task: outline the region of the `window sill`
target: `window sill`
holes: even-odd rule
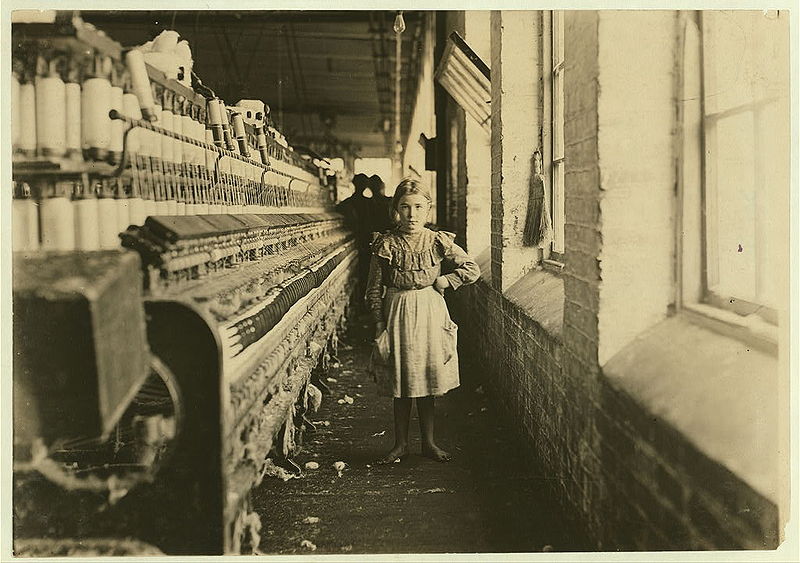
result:
[[[686,319],[699,326],[706,328],[724,336],[728,336],[753,347],[776,356],[778,352],[778,327],[766,321],[756,314],[743,316],[727,310],[701,303],[684,304],[682,312]]]
[[[543,269],[554,273],[559,274],[563,272],[564,266],[563,262],[559,260],[549,259],[542,260],[542,265]]]
[[[504,292],[504,296],[512,303],[520,309],[531,319],[541,326],[543,330],[560,341],[563,322],[564,300],[564,288],[563,279],[558,275],[545,269],[536,269],[527,273]]]
[[[787,423],[782,417],[780,392],[782,375],[775,356],[750,347],[736,339],[704,327],[686,314],[679,314],[660,323],[641,335],[602,366],[603,373],[609,382],[632,397],[643,409],[678,431],[703,454],[727,468],[763,496],[781,506],[782,475],[786,460],[782,458],[781,427]]]

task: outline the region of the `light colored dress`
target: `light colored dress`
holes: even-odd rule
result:
[[[426,228],[419,233],[406,235],[397,230],[378,235],[371,247],[372,254],[366,292],[367,304],[376,322],[385,322],[389,342],[390,356],[386,362],[372,360],[370,367],[381,395],[406,398],[442,395],[459,385],[458,359],[456,349],[457,327],[450,317],[443,296],[433,288],[433,283],[443,272],[453,290],[478,280],[480,273],[478,266],[454,241],[455,235],[444,231],[435,232]]]

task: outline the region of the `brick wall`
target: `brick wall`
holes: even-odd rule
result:
[[[498,273],[501,290],[509,288],[521,277],[537,265],[539,258],[538,249],[523,246],[522,242],[531,176],[533,172],[533,153],[542,147],[543,99],[540,79],[530,79],[542,76],[542,14],[534,11],[493,12],[491,41],[492,57],[492,182],[493,204],[502,203],[502,219],[495,226],[499,228],[500,254],[500,270],[492,272],[493,280]]]
[[[502,289],[503,209],[501,185],[502,181],[502,166],[503,160],[502,147],[500,143],[492,142],[490,151],[491,187],[491,234],[490,238],[491,250],[491,277],[493,288]],[[491,109],[491,138],[496,139],[502,137],[502,107],[503,103],[502,92],[502,81],[496,78],[502,75],[502,43],[496,39],[501,36],[503,28],[502,14],[498,11],[492,11],[490,18],[490,33],[491,39],[490,52],[492,75],[495,79],[491,80],[491,96],[492,100]]]
[[[671,260],[671,230],[665,228],[672,216],[664,210],[671,179],[662,164],[673,157],[668,150],[652,172],[636,160],[615,159],[612,141],[631,133],[658,136],[652,143],[661,150],[671,142],[672,129],[663,111],[673,97],[671,59],[676,39],[672,13],[647,14],[640,29],[633,13],[567,12],[565,20],[566,87],[565,92],[566,207],[563,324],[561,331],[546,330],[503,293],[502,273],[508,257],[503,228],[509,222],[509,207],[504,205],[503,146],[492,145],[491,284],[481,281],[452,295],[450,304],[460,328],[460,350],[464,370],[481,374],[481,383],[491,391],[552,479],[546,480],[599,549],[644,550],[770,548],[777,546],[777,508],[725,468],[707,457],[686,438],[602,374],[599,352],[604,345],[606,355],[629,339],[628,329],[611,327],[624,305],[617,271],[624,273],[624,237],[613,229],[631,232],[642,225],[633,209],[602,202],[630,190],[637,205],[644,205],[657,240],[655,270],[634,277],[632,332],[640,332],[666,310],[669,271],[663,265]],[[652,117],[654,128],[644,131],[637,128],[651,116],[636,110],[627,122],[633,130],[613,121],[612,97],[603,98],[600,87],[610,78],[619,81],[627,60],[612,48],[622,40],[629,50],[652,48],[658,82],[641,86],[659,111]],[[492,40],[493,139],[504,135],[502,106],[509,101],[494,78],[503,63],[502,42]],[[502,33],[503,15],[492,12],[492,33]],[[654,189],[652,209],[645,200],[648,185]],[[631,55],[640,67],[646,57],[638,52]],[[620,104],[630,103],[619,91],[614,95]],[[653,284],[653,303],[648,303],[648,284]],[[633,40],[620,38],[633,32]]]
[[[563,408],[567,424],[571,427],[563,447],[567,458],[562,463],[567,472],[564,488],[567,502],[578,508],[591,535],[601,537],[602,515],[598,509],[605,497],[604,483],[595,476],[600,472],[598,452],[600,444],[595,422],[599,380],[597,357],[598,332],[597,328],[599,269],[596,258],[601,242],[595,207],[599,190],[599,172],[597,158],[597,12],[566,12],[564,21],[565,45],[565,159],[568,164],[565,175],[565,246],[570,250],[565,255],[565,266],[563,274],[565,293],[563,335],[564,344],[562,370],[565,396],[569,398]]]
[[[770,549],[777,546],[778,519],[776,507],[724,467],[709,459],[674,429],[651,415],[628,394],[605,380],[601,390],[598,424],[600,436],[603,478],[608,488],[607,502],[603,510],[605,543],[624,549]]]
[[[598,114],[598,159],[601,175],[602,250],[599,255],[601,272],[599,328],[599,360],[602,365],[638,334],[667,317],[668,308],[674,303],[674,230],[676,172],[674,142],[676,127],[676,91],[677,11],[623,12],[599,12],[599,90],[597,94]]]
[[[703,454],[685,437],[641,406],[635,399],[600,375],[590,376],[572,345],[547,332],[516,305],[484,282],[462,288],[450,297],[450,306],[459,325],[460,354],[464,379],[474,385],[482,384],[504,407],[504,415],[530,445],[534,459],[549,478],[546,482],[562,500],[564,509],[575,515],[575,523],[603,550],[744,549],[771,549],[777,546],[777,508],[735,475]]]

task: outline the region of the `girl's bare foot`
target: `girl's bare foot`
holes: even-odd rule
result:
[[[451,455],[434,444],[427,445],[422,445],[422,455],[429,458],[439,462],[447,462],[451,461]]]
[[[391,464],[403,458],[407,455],[407,445],[395,445],[386,455],[378,459],[375,463],[378,465]]]

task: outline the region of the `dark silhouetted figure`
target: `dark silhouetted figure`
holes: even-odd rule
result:
[[[385,192],[386,188],[385,184],[379,175],[375,174],[369,178],[369,187],[373,195],[371,199],[372,217],[371,215],[372,223],[371,227],[373,232],[378,232],[382,233],[387,231],[395,226],[392,216],[392,198],[387,196]]]
[[[373,222],[371,218],[373,211],[371,198],[367,198],[364,193],[369,186],[369,179],[363,172],[354,176],[352,181],[355,188],[355,193],[338,204],[336,209],[344,216],[346,224],[354,233],[359,255],[359,278],[358,295],[362,295],[364,290],[368,273]]]

